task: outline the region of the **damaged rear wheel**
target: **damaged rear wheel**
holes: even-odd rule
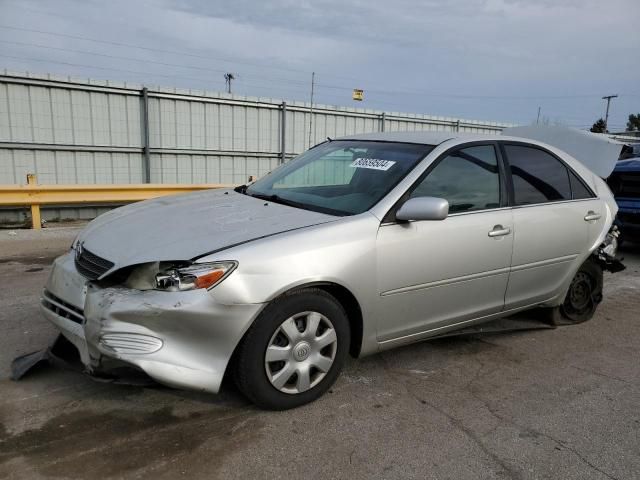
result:
[[[572,280],[566,296],[563,302],[560,306],[549,309],[550,322],[556,325],[577,324],[590,320],[594,315],[598,305],[602,299],[603,277],[603,271],[601,267],[597,262],[590,258],[583,263]]]

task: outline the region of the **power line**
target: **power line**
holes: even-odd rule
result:
[[[564,99],[597,98],[599,94],[560,95],[542,95],[520,96],[498,95],[477,95],[455,94],[440,92],[431,92],[404,90],[389,90],[367,89],[365,90],[370,93],[389,94],[395,95],[399,94],[419,96],[467,99],[512,100],[527,100],[550,99]],[[347,87],[318,83],[317,85],[324,88],[343,90],[353,90],[349,87]],[[640,96],[640,94],[622,94],[625,96]]]
[[[1,54],[0,56],[13,59],[55,64],[110,71],[115,71],[150,76],[156,75],[171,78],[177,78],[195,81],[205,83],[210,83],[211,79],[172,74],[158,74],[114,67],[109,67],[69,62],[58,60],[24,57],[19,57]],[[52,47],[38,44],[0,40],[0,42],[24,46],[32,46],[40,48],[47,48],[74,53],[93,55],[109,58],[136,61],[165,66],[172,66],[188,68],[217,73],[228,73],[227,71],[201,67],[142,59],[135,58],[89,51],[71,49],[60,47]],[[296,90],[300,92],[307,92],[306,83],[292,81],[284,79],[276,79],[271,77],[255,78],[263,83],[266,81],[277,81],[290,83],[300,87],[293,87],[281,88],[269,86],[267,89],[288,92],[292,90]],[[248,87],[265,88],[264,84],[257,85],[241,81],[241,84]],[[390,105],[395,106],[395,103],[377,101],[382,105]],[[351,89],[346,87],[333,87],[334,89],[338,88],[345,91],[351,91]],[[316,82],[316,89],[318,85]]]
[[[106,71],[123,72],[138,75],[142,75],[146,77],[155,76],[184,79],[201,83],[207,84],[211,83],[211,79],[205,78],[189,77],[180,75],[176,75],[145,72],[136,70],[125,69],[114,67],[108,67],[78,63],[46,59],[26,57],[22,57],[0,54],[0,57],[13,59],[23,62],[34,62],[55,64],[92,69],[96,69]],[[300,92],[300,96],[309,92],[307,88],[288,87],[282,88],[264,85],[259,85],[243,82],[242,79],[238,79],[239,83],[244,86],[263,90],[284,92],[283,98],[288,97],[292,90]],[[390,106],[400,111],[395,103],[377,101],[376,104]],[[316,83],[316,89],[318,88]]]
[[[100,66],[83,64],[54,60],[14,56],[2,54],[0,54],[0,57],[13,59],[21,61],[26,61],[47,63],[58,64],[77,67],[96,69],[111,71],[116,71],[149,76],[152,75],[173,78],[177,78],[200,81],[211,81],[192,77],[184,77],[186,76],[168,74],[154,73],[125,69],[114,67],[104,67]]]
[[[0,54],[0,57],[13,59],[24,62],[24,61],[46,63],[56,64],[109,71],[114,71],[140,75],[144,75],[145,77],[156,76],[184,79],[206,84],[209,84],[213,81],[209,78],[189,77],[189,76],[166,74],[143,71],[125,69],[114,67],[108,67],[93,65],[38,58],[22,57]],[[305,93],[307,90],[301,87],[291,87],[281,88],[268,86],[268,88],[272,90],[277,90],[289,92],[292,90],[304,91]],[[245,83],[243,84],[248,87],[263,88],[265,85],[260,85]]]
[[[247,65],[263,68],[269,68],[290,71],[300,73],[308,74],[309,72],[302,70],[244,61],[242,60],[225,58],[187,52],[162,49],[120,42],[111,41],[81,36],[28,28],[5,25],[0,24],[0,28],[26,32],[43,34],[56,36],[79,40],[87,41],[109,45],[122,47],[133,48],[160,53],[164,53],[173,55],[184,56],[209,60],[215,60]]]
[[[121,47],[133,48],[160,53],[164,53],[173,55],[186,56],[209,60],[215,60],[262,68],[268,68],[305,74],[307,76],[310,72],[306,70],[283,67],[239,60],[200,54],[191,53],[187,52],[162,49],[133,44],[105,40],[82,36],[42,30],[5,25],[0,24],[0,28],[55,36],[78,40],[88,41],[92,42]],[[338,78],[343,78],[357,81],[361,81],[358,78],[326,73],[322,73],[323,75]],[[351,90],[351,87],[347,87],[325,86],[328,88],[336,88],[340,89]],[[63,49],[58,47],[45,46],[42,48]],[[115,56],[103,54],[96,54],[103,56],[111,56],[116,59]],[[18,44],[18,42],[5,41],[5,42]],[[301,84],[306,84],[306,82],[295,82]],[[56,15],[63,18],[67,18],[60,15]],[[41,11],[38,13],[46,13]],[[27,10],[36,11],[31,9]]]
[[[168,66],[191,69],[215,73],[227,73],[229,70],[216,69],[205,67],[192,65],[171,63],[139,58],[108,54],[93,51],[81,50],[59,47],[27,42],[22,42],[6,40],[0,40],[0,43],[22,46],[42,48],[66,52],[117,59],[154,64],[164,66]],[[273,77],[255,77],[262,81],[267,80],[288,83],[305,86],[306,82]]]
[[[170,63],[134,57],[129,57],[102,53],[93,51],[81,50],[53,46],[34,43],[5,40],[0,40],[1,43],[23,46],[42,48],[74,53],[85,54],[117,59],[121,59],[167,66],[175,66],[177,67],[208,71],[220,73],[226,70],[218,70],[209,68],[190,65]]]
[[[116,59],[120,59],[166,66],[171,66],[220,73],[226,70],[219,70],[203,67],[181,64],[170,63],[138,58],[107,54],[98,52],[65,48],[33,43],[4,40],[0,40],[1,43],[23,46],[42,48],[73,53],[83,54],[103,57]]]

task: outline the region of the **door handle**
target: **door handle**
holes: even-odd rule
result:
[[[585,221],[595,221],[600,219],[601,217],[601,215],[591,210],[589,211],[588,211],[584,218]]]
[[[511,229],[508,227],[504,227],[501,225],[495,225],[492,230],[488,232],[488,236],[491,237],[496,237],[503,236],[507,235],[511,233]]]

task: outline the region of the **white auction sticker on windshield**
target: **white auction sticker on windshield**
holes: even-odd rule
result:
[[[351,163],[349,167],[358,168],[364,168],[385,171],[392,167],[396,162],[394,161],[372,158],[359,158]]]

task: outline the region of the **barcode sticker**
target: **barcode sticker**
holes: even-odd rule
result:
[[[396,162],[394,161],[380,159],[370,158],[359,158],[351,163],[349,167],[356,168],[364,168],[385,171],[392,167]]]

